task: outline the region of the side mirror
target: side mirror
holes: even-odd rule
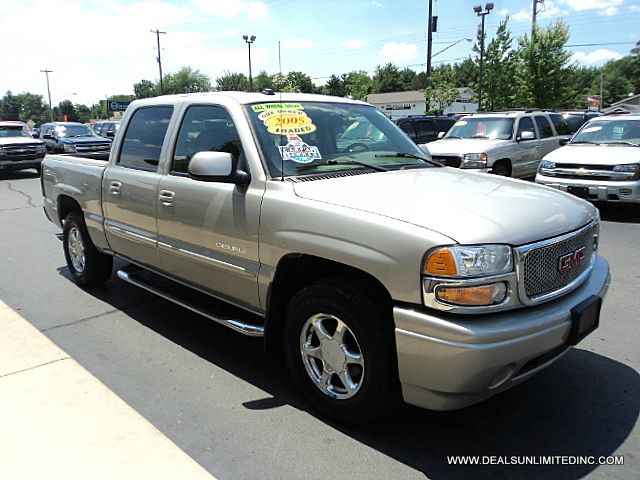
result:
[[[439,139],[443,138],[446,133],[447,132],[442,131],[438,133],[437,138]]]
[[[52,134],[44,134],[42,137],[42,138],[47,139],[53,139],[53,138]]]
[[[107,131],[106,133],[106,137],[111,138],[115,137],[115,132],[113,131]]]
[[[570,140],[569,138],[560,138],[559,140],[559,144],[560,146],[564,146],[568,144]]]
[[[535,135],[533,132],[529,131],[523,131],[519,137],[515,139],[518,141],[526,141],[535,139]]]
[[[226,152],[206,151],[195,153],[189,162],[188,171],[189,177],[195,180],[212,182],[231,183],[242,185],[249,185],[250,177],[248,173],[237,169],[232,155]]]

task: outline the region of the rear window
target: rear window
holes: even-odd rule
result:
[[[128,125],[124,138],[118,161],[119,165],[130,168],[155,171],[160,159],[160,155],[165,136],[173,110],[170,106],[143,107],[136,111]]]
[[[549,116],[555,128],[558,135],[571,135],[572,132],[561,114],[555,113],[550,113]]]

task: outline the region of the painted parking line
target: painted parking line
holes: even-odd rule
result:
[[[30,479],[107,479],[112,480],[139,479],[215,479],[139,414],[17,313],[0,300],[0,478],[25,480]]]

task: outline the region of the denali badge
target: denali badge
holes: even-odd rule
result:
[[[586,247],[582,247],[559,258],[558,267],[558,271],[561,273],[571,269],[579,264],[585,258],[586,254]]]

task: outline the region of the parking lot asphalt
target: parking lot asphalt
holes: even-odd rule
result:
[[[430,412],[405,406],[382,424],[356,429],[333,424],[309,412],[279,363],[263,354],[260,340],[244,337],[113,278],[101,289],[81,290],[70,281],[55,227],[43,217],[38,178],[29,172],[0,173],[0,241],[2,245],[0,298],[7,306],[0,318],[16,313],[52,342],[63,360],[41,368],[41,379],[34,381],[31,403],[20,401],[21,390],[4,390],[0,396],[14,403],[2,406],[3,426],[10,417],[27,419],[11,423],[22,447],[33,459],[44,458],[50,442],[38,442],[39,428],[57,413],[39,409],[37,400],[48,397],[49,381],[74,376],[70,373],[46,374],[48,368],[71,361],[104,388],[97,393],[134,417],[107,422],[121,427],[140,422],[144,430],[157,431],[161,445],[173,444],[209,473],[220,479],[281,479],[544,478],[595,478],[634,479],[640,476],[639,448],[640,378],[639,328],[640,310],[640,209],[610,205],[602,208],[601,253],[612,263],[612,284],[603,307],[600,327],[556,364],[525,383],[484,403],[456,412]],[[607,466],[586,465],[449,465],[446,457],[451,455],[507,456],[622,455],[625,465]],[[93,444],[96,463],[116,454],[116,444]],[[85,422],[99,439],[99,414],[92,414]],[[12,466],[0,452],[0,477],[20,478],[6,474]],[[78,459],[61,456],[59,465],[71,467]],[[66,415],[76,415],[79,404],[68,404]],[[66,425],[56,424],[60,438],[67,438]],[[22,348],[8,358],[26,355]],[[20,431],[29,419],[32,428]],[[198,478],[187,473],[178,478]],[[146,453],[133,450],[136,458]]]

